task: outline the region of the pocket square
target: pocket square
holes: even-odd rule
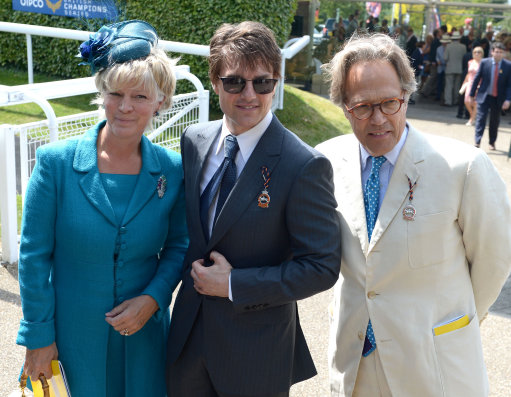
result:
[[[433,328],[433,332],[435,336],[441,335],[450,332],[460,329],[464,327],[469,324],[469,319],[467,315],[462,315],[464,316],[459,316],[445,322],[444,322]]]

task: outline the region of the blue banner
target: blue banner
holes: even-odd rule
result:
[[[118,15],[116,6],[114,1],[110,0],[12,0],[13,10],[20,11],[46,14],[79,18],[96,18],[112,20],[116,20]]]

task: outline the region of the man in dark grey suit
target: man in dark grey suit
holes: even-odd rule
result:
[[[340,229],[333,190],[332,169],[329,161],[286,129],[271,112],[272,99],[280,73],[281,52],[270,29],[257,22],[244,22],[236,25],[224,24],[217,30],[210,43],[210,78],[224,114],[223,120],[189,127],[183,135],[181,144],[183,160],[190,244],[184,265],[182,285],[174,307],[168,343],[167,390],[169,397],[288,396],[291,384],[313,377],[316,373],[299,321],[296,301],[331,287],[337,279],[340,267]]]

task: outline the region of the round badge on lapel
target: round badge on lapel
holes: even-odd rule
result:
[[[416,214],[416,210],[413,206],[409,204],[410,205],[405,206],[402,213],[405,220],[412,221],[414,220]]]
[[[258,198],[258,206],[262,208],[268,208],[269,206],[270,201],[270,197],[267,191],[265,190],[263,191],[262,191]]]

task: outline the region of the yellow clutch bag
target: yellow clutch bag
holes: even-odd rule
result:
[[[20,389],[16,394],[12,394],[12,396],[31,397],[31,396],[38,397],[71,397],[64,370],[60,361],[53,360],[51,364],[53,376],[48,381],[42,374],[37,381],[32,381],[33,393],[26,389],[26,385],[28,377],[25,373],[22,374],[20,380]]]
[[[41,379],[35,382],[32,382],[34,397],[71,397],[64,370],[60,361],[54,360],[51,362],[52,370],[53,375],[51,379],[46,380],[48,386],[49,394],[45,394],[45,386]]]
[[[21,375],[19,382],[19,388],[10,393],[7,397],[33,397],[34,395],[32,391],[27,388],[27,384],[28,376],[23,372]],[[42,383],[44,392],[44,397],[49,397],[49,387],[44,376],[41,375],[39,383]]]

